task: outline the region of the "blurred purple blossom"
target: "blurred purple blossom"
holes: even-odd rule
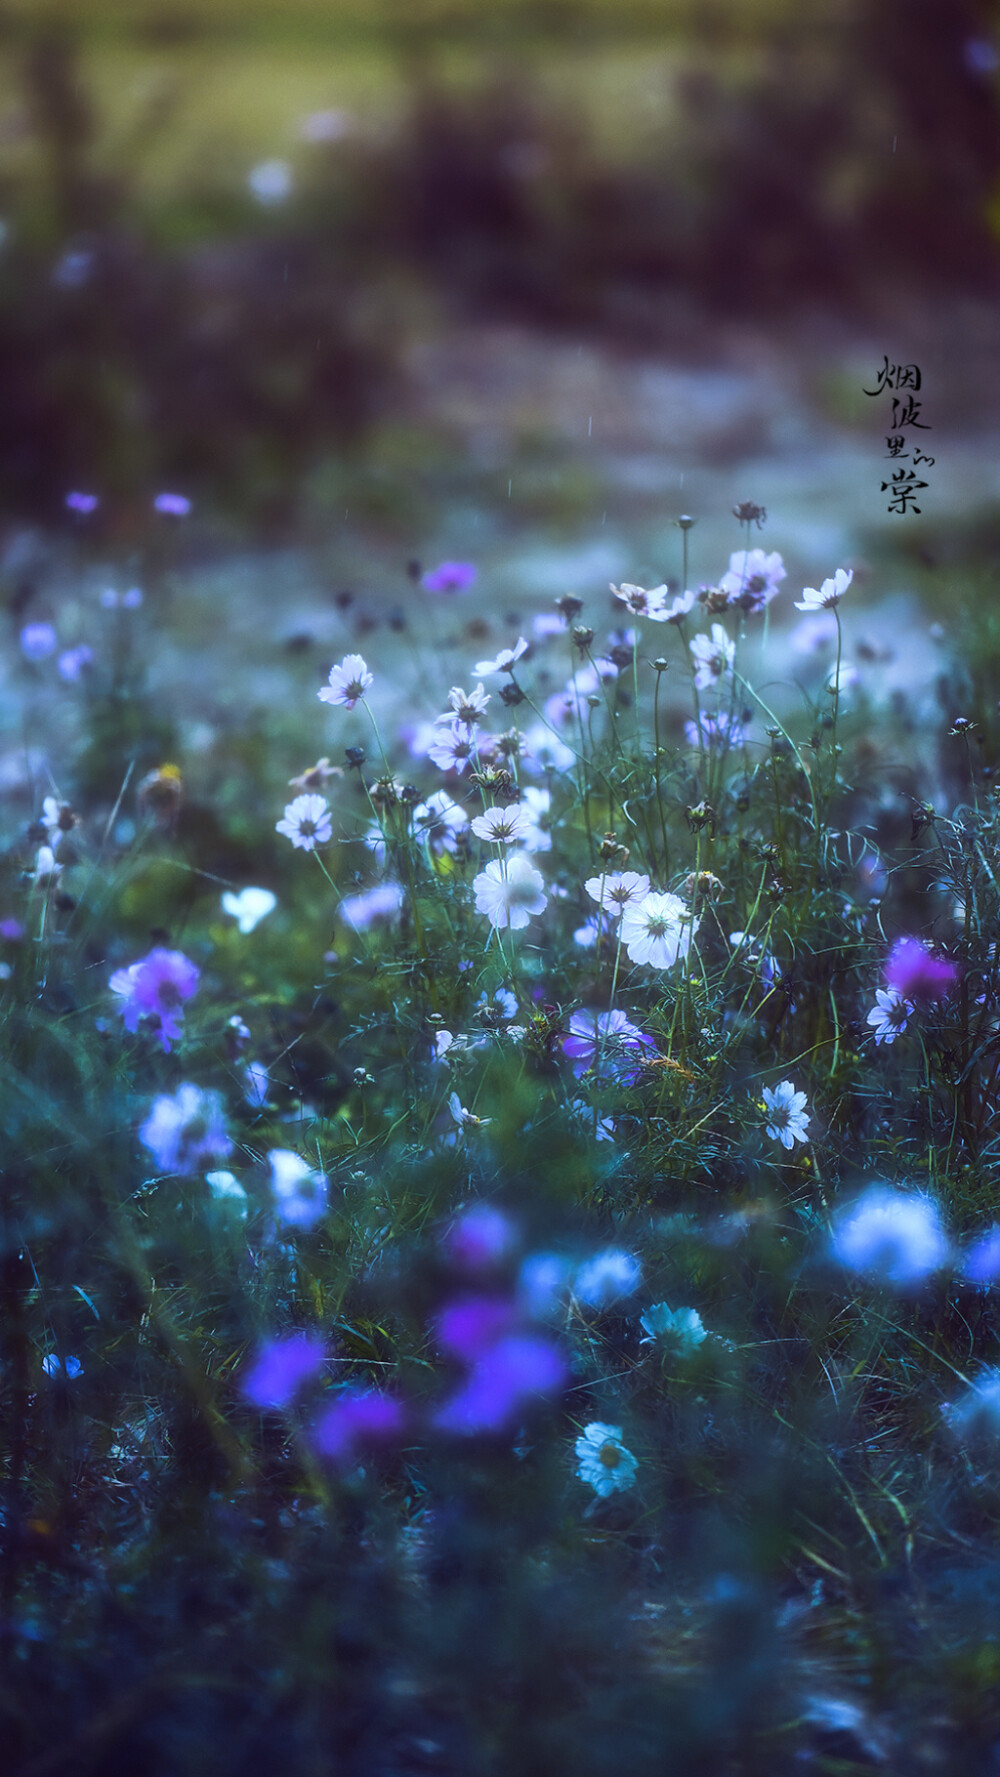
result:
[[[153,501],[154,510],[163,515],[181,518],[189,515],[192,508],[192,502],[187,497],[175,492],[164,491],[158,494]]]
[[[634,1025],[622,1011],[616,1009],[609,1012],[577,1011],[570,1016],[569,1034],[563,1041],[563,1053],[573,1061],[573,1072],[578,1078],[593,1066],[602,1077],[616,1080],[624,1084],[634,1084],[648,1055],[657,1053],[654,1041]]]
[[[93,650],[86,644],[81,644],[76,647],[63,652],[59,655],[57,666],[60,676],[66,683],[75,683],[79,681],[86,667],[92,664],[94,659]]]
[[[434,593],[452,593],[466,590],[473,585],[477,577],[477,568],[469,562],[445,561],[423,574],[421,583],[425,590]]]
[[[374,925],[389,923],[399,912],[403,904],[404,896],[400,885],[390,880],[374,887],[362,894],[345,898],[340,902],[338,910],[341,917],[355,931],[365,931]]]
[[[436,1318],[435,1331],[438,1343],[449,1355],[472,1363],[501,1337],[513,1329],[517,1316],[515,1306],[508,1298],[480,1296],[457,1300],[447,1305]]]
[[[911,937],[896,939],[885,962],[885,974],[888,985],[902,998],[924,1005],[949,993],[957,982],[959,974],[957,965],[942,957],[934,956],[922,941]]]
[[[183,953],[158,947],[130,967],[114,971],[109,984],[111,991],[119,995],[126,1029],[135,1033],[142,1018],[149,1017],[157,1021],[164,1051],[169,1053],[171,1042],[179,1039],[183,1020],[182,1002],[191,997],[197,987],[200,971]]]
[[[57,646],[57,634],[53,624],[46,622],[35,622],[22,627],[20,634],[20,641],[22,652],[27,660],[34,662],[47,658],[54,652]]]
[[[321,1337],[308,1333],[297,1333],[266,1341],[242,1381],[241,1392],[251,1404],[260,1408],[282,1409],[288,1405],[303,1386],[315,1376],[326,1360],[326,1345]]]
[[[994,1224],[987,1232],[974,1241],[966,1253],[960,1274],[970,1282],[985,1288],[1000,1276],[1000,1225]]]
[[[202,1089],[191,1083],[182,1083],[174,1095],[160,1095],[154,1100],[149,1116],[139,1129],[139,1140],[153,1155],[161,1171],[191,1175],[210,1162],[227,1158],[233,1146],[226,1129],[222,1097],[218,1092]]]
[[[467,1380],[435,1415],[435,1422],[440,1429],[466,1435],[503,1430],[531,1402],[539,1397],[557,1392],[568,1380],[568,1366],[558,1347],[550,1341],[532,1334],[512,1333],[488,1348],[475,1364]]]
[[[99,495],[81,491],[72,491],[66,494],[64,502],[66,509],[82,515],[92,514],[98,507],[100,503]]]
[[[476,1271],[492,1268],[508,1255],[517,1238],[516,1229],[504,1212],[494,1206],[484,1203],[475,1205],[462,1213],[447,1232],[444,1243],[451,1259],[465,1270]]]
[[[364,1445],[392,1440],[405,1428],[407,1414],[402,1402],[389,1395],[375,1390],[344,1392],[317,1420],[310,1430],[310,1440],[318,1454],[345,1466],[353,1465]]]

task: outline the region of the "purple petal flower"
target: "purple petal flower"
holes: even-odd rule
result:
[[[94,662],[93,650],[86,644],[82,644],[72,649],[66,650],[59,655],[57,665],[60,676],[66,683],[74,683],[79,681],[85,669]]]
[[[149,1116],[139,1130],[139,1139],[153,1155],[161,1171],[190,1176],[212,1162],[228,1158],[233,1144],[226,1131],[222,1098],[218,1092],[202,1089],[191,1083],[183,1083],[173,1096],[161,1095],[155,1099]]]
[[[570,1018],[570,1034],[563,1040],[563,1053],[574,1062],[573,1071],[578,1078],[599,1061],[599,1070],[602,1077],[616,1080],[626,1085],[634,1083],[648,1054],[657,1052],[654,1041],[634,1025],[622,1011],[616,1009],[608,1013],[577,1011]]]
[[[956,965],[944,958],[933,955],[921,940],[905,936],[894,943],[885,964],[885,973],[888,986],[903,998],[924,1005],[949,993],[957,982],[959,972]]]
[[[468,1362],[476,1360],[503,1335],[511,1331],[517,1318],[514,1306],[507,1298],[474,1297],[453,1302],[446,1306],[437,1318],[435,1328],[438,1344],[450,1355]]]
[[[57,648],[57,634],[53,625],[47,622],[36,622],[24,626],[20,633],[21,649],[26,659],[33,662],[39,661],[50,656]]]
[[[426,591],[437,593],[451,593],[467,590],[477,579],[477,568],[472,564],[467,562],[445,561],[423,575],[421,583]]]
[[[240,1391],[250,1403],[259,1408],[284,1409],[304,1385],[315,1376],[326,1360],[326,1344],[319,1336],[307,1333],[298,1333],[265,1342],[252,1365],[243,1378]]]
[[[352,1465],[365,1445],[387,1441],[399,1436],[406,1423],[406,1411],[402,1403],[393,1397],[375,1390],[346,1392],[323,1413],[310,1430],[310,1439],[318,1454],[345,1466]]]
[[[181,518],[189,515],[192,508],[191,500],[179,493],[166,491],[158,494],[153,501],[154,510],[163,515]]]
[[[1000,1277],[1000,1225],[994,1224],[986,1233],[978,1238],[967,1251],[960,1275],[970,1282],[985,1288]]]
[[[564,1386],[568,1378],[568,1368],[559,1348],[546,1339],[529,1334],[513,1333],[488,1348],[475,1365],[467,1381],[435,1415],[435,1422],[441,1429],[466,1435],[502,1430],[535,1398],[556,1392]]]
[[[66,494],[64,502],[66,509],[84,515],[92,514],[99,506],[100,500],[98,495],[91,493],[79,491],[72,491]]]
[[[179,1039],[183,1020],[181,1003],[192,995],[197,986],[200,971],[183,953],[156,948],[143,959],[127,968],[118,970],[112,975],[109,986],[123,1000],[120,1008],[127,1030],[135,1032],[142,1017],[150,1017],[157,1021],[164,1051],[169,1053],[171,1042]]]
[[[445,1242],[450,1257],[465,1270],[476,1271],[492,1268],[507,1256],[516,1238],[516,1230],[507,1216],[500,1210],[488,1204],[480,1204],[472,1207],[459,1216],[446,1235]]]

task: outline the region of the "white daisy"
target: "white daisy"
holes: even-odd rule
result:
[[[710,637],[700,633],[690,641],[689,646],[696,666],[695,683],[699,689],[710,689],[732,671],[735,655],[735,644],[727,635],[723,625],[713,622]]]
[[[237,921],[241,934],[249,934],[277,906],[277,898],[273,892],[265,888],[247,887],[238,894],[231,891],[225,891],[220,899],[223,911]]]
[[[646,617],[652,621],[661,622],[666,619],[665,602],[668,591],[665,583],[654,589],[645,589],[631,583],[624,583],[618,588],[612,583],[610,589],[615,597],[620,600],[633,615]]]
[[[809,587],[803,589],[802,601],[795,601],[795,608],[810,613],[831,610],[836,606],[847,591],[853,579],[853,571],[839,568],[832,578],[825,579],[820,589]]]
[[[613,873],[587,879],[584,885],[587,894],[607,913],[616,919],[629,904],[643,899],[650,891],[650,878],[645,874],[629,871]]]
[[[807,1096],[805,1092],[797,1091],[792,1081],[781,1081],[775,1088],[764,1088],[762,1093],[767,1115],[766,1131],[769,1137],[780,1142],[787,1150],[791,1150],[796,1142],[806,1143],[809,1139],[805,1129],[811,1118],[805,1110]]]
[[[878,989],[876,993],[876,1006],[868,1013],[866,1022],[873,1027],[876,1045],[892,1043],[896,1037],[905,1031],[909,1019],[915,1011],[915,1004],[893,989],[884,990]]]
[[[684,902],[675,894],[652,891],[640,900],[626,904],[622,916],[621,937],[629,957],[634,963],[648,963],[655,967],[667,969],[688,954],[694,934],[689,911]]]
[[[547,826],[541,824],[548,819],[551,808],[551,792],[547,789],[528,785],[521,793],[521,807],[530,825],[520,841],[527,852],[549,851],[553,840]]]
[[[435,719],[436,724],[451,724],[457,721],[464,724],[471,729],[478,725],[490,700],[481,682],[470,693],[457,686],[453,687],[449,694],[449,710]]]
[[[516,844],[530,836],[532,825],[530,815],[518,803],[508,807],[493,806],[471,821],[471,829],[476,835],[492,844]]]
[[[578,1459],[577,1474],[581,1481],[592,1487],[599,1497],[606,1498],[616,1491],[626,1490],[634,1484],[638,1466],[636,1459],[622,1442],[622,1427],[599,1422],[591,1422],[575,1442],[575,1453]]]
[[[293,846],[310,851],[330,840],[332,836],[332,826],[329,805],[321,795],[307,793],[297,797],[285,807],[283,819],[276,824],[276,830],[291,839]]]
[[[525,636],[520,636],[513,649],[501,649],[493,660],[486,660],[478,662],[473,669],[478,677],[495,673],[513,673],[516,664],[527,651],[529,644]]]
[[[506,862],[506,868],[498,860],[490,863],[473,881],[477,911],[486,914],[494,928],[523,929],[532,916],[542,912],[548,901],[543,878],[522,853],[515,852]]]
[[[317,693],[321,701],[353,709],[374,681],[363,658],[357,654],[348,654],[341,663],[332,667],[329,676],[329,684]]]

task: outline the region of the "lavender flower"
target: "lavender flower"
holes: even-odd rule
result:
[[[139,1129],[139,1139],[153,1155],[160,1170],[164,1172],[191,1175],[212,1161],[225,1159],[230,1153],[233,1145],[226,1131],[222,1098],[217,1092],[204,1090],[191,1083],[183,1083],[173,1096],[161,1095],[155,1099],[149,1116]]]
[[[475,1364],[467,1380],[433,1417],[439,1429],[463,1435],[501,1431],[538,1398],[561,1390],[568,1378],[567,1365],[558,1347],[550,1341],[530,1333],[513,1333],[488,1347]]]
[[[951,1247],[943,1228],[937,1203],[923,1194],[899,1192],[883,1185],[873,1187],[837,1218],[831,1235],[830,1252],[835,1261],[847,1268],[900,1287],[917,1284],[946,1263]]]
[[[421,583],[425,590],[434,593],[452,593],[464,591],[473,585],[477,577],[477,569],[473,564],[466,562],[444,561],[435,568],[424,573]]]
[[[885,964],[885,974],[889,987],[902,998],[911,1001],[916,1005],[925,1005],[948,994],[956,984],[959,973],[958,966],[944,958],[933,955],[922,941],[911,937],[902,937],[893,944]]]
[[[563,1053],[573,1061],[573,1071],[577,1078],[599,1063],[601,1076],[630,1086],[636,1080],[648,1055],[656,1053],[655,1042],[632,1023],[622,1011],[615,1009],[610,1012],[577,1011],[570,1016],[569,1034],[563,1041]]]
[[[347,1390],[314,1423],[308,1436],[318,1454],[343,1467],[353,1466],[365,1446],[389,1441],[398,1437],[405,1427],[407,1416],[403,1404],[388,1394],[375,1390]]]
[[[326,1360],[326,1344],[319,1336],[303,1332],[272,1339],[264,1343],[242,1381],[241,1394],[257,1408],[281,1410],[288,1406],[303,1386],[314,1378]]]
[[[109,984],[111,991],[119,995],[126,1029],[135,1033],[141,1019],[149,1018],[158,1029],[164,1051],[168,1053],[172,1042],[179,1040],[183,1021],[182,1002],[190,998],[197,986],[201,971],[182,953],[157,947],[144,958],[127,968],[114,971]]]

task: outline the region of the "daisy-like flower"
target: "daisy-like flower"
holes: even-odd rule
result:
[[[524,854],[516,852],[503,864],[493,860],[473,881],[476,911],[486,914],[495,929],[523,929],[532,917],[542,912],[548,900],[542,875],[530,863]]]
[[[529,644],[525,636],[520,636],[513,649],[501,649],[493,660],[478,661],[473,669],[477,676],[482,676],[497,673],[506,673],[513,674],[516,664],[527,651]]]
[[[469,1129],[477,1129],[485,1126],[492,1120],[488,1118],[481,1118],[462,1105],[457,1092],[452,1092],[449,1097],[448,1104],[452,1119],[458,1129],[463,1132]]]
[[[690,613],[698,599],[698,594],[694,589],[684,591],[676,596],[671,606],[664,611],[662,620],[673,625],[679,625]]]
[[[892,1043],[896,1037],[905,1031],[909,1019],[915,1011],[915,1004],[893,989],[876,991],[876,1006],[868,1013],[866,1022],[873,1027],[876,1045]]]
[[[645,617],[656,622],[666,621],[665,601],[668,591],[665,583],[654,589],[646,589],[631,583],[623,583],[619,588],[612,583],[610,589],[615,598],[621,601],[633,615]]]
[[[282,820],[276,823],[276,831],[290,838],[294,847],[312,851],[319,845],[327,843],[332,838],[332,825],[328,803],[322,796],[314,793],[307,793],[297,797],[285,807]]]
[[[584,886],[587,893],[606,913],[615,918],[619,917],[627,906],[644,898],[650,893],[650,880],[647,874],[627,871],[613,873],[587,879]]]
[[[278,1220],[298,1228],[311,1228],[327,1211],[328,1181],[323,1173],[313,1168],[295,1152],[287,1150],[272,1150],[268,1156],[271,1173],[271,1192]]]
[[[289,786],[302,792],[313,792],[321,790],[330,778],[342,778],[344,774],[342,767],[331,766],[328,756],[323,756],[313,765],[289,781]]]
[[[518,803],[507,807],[496,806],[489,808],[471,821],[471,829],[476,835],[492,844],[502,845],[517,844],[530,836],[532,824],[530,815]]]
[[[623,1427],[601,1422],[591,1422],[577,1439],[574,1446],[578,1464],[577,1473],[580,1480],[593,1488],[598,1497],[607,1498],[617,1491],[625,1491],[634,1484],[638,1466],[637,1460],[623,1443]]]
[[[179,1039],[183,1020],[182,1003],[194,994],[200,975],[198,967],[182,953],[157,947],[144,958],[129,967],[115,971],[109,982],[110,990],[120,996],[125,1027],[132,1032],[137,1031],[140,1019],[149,1017],[158,1028],[163,1049],[169,1053],[171,1042]]]
[[[217,1092],[204,1090],[191,1083],[183,1083],[173,1096],[161,1095],[154,1100],[149,1116],[139,1130],[139,1139],[154,1157],[160,1171],[190,1176],[207,1164],[228,1157],[233,1145],[226,1131],[222,1098]]]
[[[426,747],[426,756],[443,771],[453,770],[461,775],[475,752],[476,746],[474,728],[465,723],[454,720],[443,728],[434,730],[434,737]]]
[[[839,568],[832,578],[826,578],[819,589],[808,587],[803,589],[802,601],[795,601],[795,608],[804,612],[813,613],[832,610],[840,601],[847,591],[853,579],[853,571]]]
[[[56,797],[50,796],[43,799],[41,822],[45,829],[48,843],[53,852],[57,851],[62,838],[79,824],[79,819],[69,803],[59,801]]]
[[[908,936],[895,941],[886,960],[885,973],[890,989],[918,1004],[925,1005],[948,994],[957,983],[959,972],[957,966],[946,958],[935,956],[922,941]]]
[[[735,643],[728,637],[724,628],[720,623],[713,623],[710,637],[700,633],[690,641],[689,646],[695,665],[695,684],[698,689],[708,689],[717,684],[732,671],[735,655]]]
[[[920,1193],[904,1193],[883,1185],[872,1187],[836,1220],[830,1239],[831,1257],[846,1268],[901,1287],[917,1284],[944,1265],[950,1257],[950,1243],[941,1223],[940,1212],[934,1200]]]
[[[547,820],[551,809],[551,792],[547,789],[528,785],[522,790],[520,807],[528,819],[528,827],[521,837],[520,842],[526,851],[531,853],[550,850],[552,845],[551,832],[542,823]]]
[[[629,957],[635,963],[647,963],[659,968],[670,968],[688,954],[694,934],[690,912],[680,897],[668,892],[651,891],[640,899],[625,906],[622,917],[621,937]]]
[[[459,686],[452,687],[449,696],[449,710],[435,719],[436,723],[450,725],[456,722],[462,723],[469,729],[476,728],[485,713],[490,697],[480,681],[472,691],[467,692]]]
[[[569,1034],[562,1042],[563,1053],[572,1061],[574,1075],[580,1077],[599,1061],[600,1076],[629,1084],[633,1083],[649,1055],[656,1053],[654,1041],[634,1025],[621,1010],[616,1008],[609,1012],[577,1011],[570,1016]]]
[[[427,801],[415,807],[413,813],[413,825],[416,836],[426,842],[434,856],[446,852],[454,854],[457,848],[457,837],[469,826],[469,819],[464,809],[442,790],[434,793]]]
[[[473,564],[465,562],[445,561],[422,575],[421,583],[425,590],[434,593],[452,593],[467,590],[477,579],[477,569]]]
[[[340,902],[338,910],[341,918],[355,931],[364,931],[375,925],[390,923],[401,910],[405,896],[400,885],[393,881],[386,881],[357,896],[346,897]]]
[[[775,596],[787,574],[779,552],[766,553],[759,548],[737,551],[731,554],[729,570],[720,581],[720,589],[726,593],[730,604],[739,606],[749,613],[760,612]]]
[[[335,665],[330,669],[328,686],[321,689],[317,695],[321,701],[351,709],[362,699],[374,680],[363,658],[357,654],[347,654],[339,665]]]
[[[224,892],[221,898],[222,911],[237,921],[240,933],[246,935],[252,932],[260,922],[272,912],[277,904],[277,898],[271,890],[258,887],[246,887],[238,894],[231,891]]]
[[[806,1093],[795,1089],[793,1082],[785,1080],[779,1083],[775,1088],[763,1088],[762,1096],[766,1110],[766,1132],[771,1139],[780,1141],[784,1148],[791,1151],[796,1142],[806,1143],[809,1139],[805,1129],[811,1118],[805,1110],[807,1100]]]
[[[241,1393],[252,1405],[262,1409],[281,1410],[290,1405],[302,1388],[317,1376],[327,1358],[326,1344],[319,1336],[306,1332],[297,1332],[267,1341],[260,1347],[255,1358],[242,1377]]]
[[[542,723],[537,723],[524,731],[521,737],[521,756],[525,769],[534,774],[541,772],[566,772],[572,768],[575,756],[572,750],[554,733]]]
[[[665,1301],[651,1306],[640,1318],[640,1323],[645,1335],[642,1344],[659,1344],[682,1355],[686,1355],[698,1348],[708,1336],[700,1315],[690,1307],[671,1310]]]
[[[606,1249],[583,1263],[578,1269],[573,1281],[573,1292],[579,1302],[589,1307],[600,1309],[633,1294],[642,1282],[641,1267],[633,1255],[620,1249]]]

